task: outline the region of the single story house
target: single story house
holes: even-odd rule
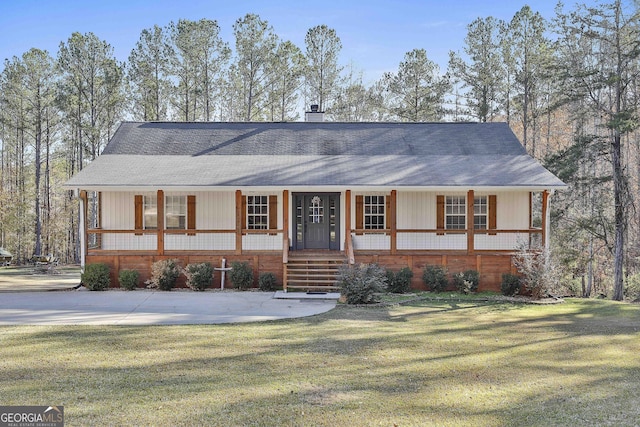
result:
[[[321,121],[322,113],[312,112],[305,122],[123,122],[100,156],[65,184],[81,198],[81,263],[107,262],[112,268],[112,283],[117,284],[118,270],[137,269],[145,281],[149,276],[152,262],[172,257],[184,264],[208,261],[215,266],[236,261],[250,262],[256,279],[261,272],[273,272],[285,289],[312,289],[335,284],[328,264],[377,263],[394,271],[406,266],[414,271],[413,287],[423,289],[422,270],[427,265],[445,265],[450,273],[473,269],[480,273],[480,290],[499,290],[502,273],[513,272],[512,256],[519,242],[549,244],[549,200],[554,191],[567,186],[529,155],[506,123],[346,123]]]

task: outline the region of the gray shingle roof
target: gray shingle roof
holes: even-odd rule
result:
[[[65,185],[74,188],[105,186],[153,187],[228,186],[394,186],[425,187],[448,186],[488,187],[515,186],[562,188],[564,184],[527,154],[506,123],[340,123],[329,122],[259,123],[142,123],[124,122],[99,157]]]

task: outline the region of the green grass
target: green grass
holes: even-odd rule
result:
[[[352,307],[341,305],[327,314],[305,319],[249,324],[200,326],[112,327],[67,326],[37,327],[0,327],[1,405],[65,405],[66,425],[149,425],[166,426],[225,425],[278,426],[463,426],[638,425],[640,411],[640,306],[597,300],[570,300],[563,304],[545,306],[473,301],[441,300],[380,307]]]

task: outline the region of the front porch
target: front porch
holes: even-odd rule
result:
[[[150,278],[151,264],[159,259],[176,258],[184,265],[207,261],[217,268],[225,258],[227,265],[234,261],[247,262],[253,267],[255,283],[262,272],[272,272],[285,290],[335,290],[335,269],[342,263],[376,263],[393,271],[408,266],[414,273],[413,288],[424,289],[421,270],[428,264],[444,265],[452,274],[473,268],[481,274],[481,290],[500,290],[501,274],[514,271],[510,259],[518,242],[543,245],[547,240],[548,208],[549,192],[541,191],[541,226],[533,226],[532,193],[500,194],[503,205],[496,208],[496,196],[484,196],[490,203],[485,228],[477,229],[477,215],[466,214],[464,228],[450,229],[440,215],[442,198],[436,192],[362,191],[342,190],[330,192],[285,191],[183,192],[187,206],[183,229],[168,228],[165,216],[167,194],[161,189],[153,193],[157,203],[155,229],[146,228],[143,221],[131,218],[122,220],[118,216],[119,212],[138,209],[126,204],[143,197],[130,193],[81,193],[83,236],[82,246],[84,263],[104,262],[112,266],[112,284],[117,283],[118,272],[123,269],[139,270],[142,282]],[[508,205],[528,199],[528,218],[514,220],[506,217],[513,207]],[[463,199],[467,204],[467,212],[473,212],[478,192],[469,189]],[[371,214],[372,208],[363,201],[363,194],[376,194],[379,212]],[[263,220],[252,213],[258,210],[248,208],[248,203],[264,206]],[[103,205],[103,197],[110,197],[111,204]],[[514,228],[502,225],[529,225]]]

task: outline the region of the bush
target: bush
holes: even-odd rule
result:
[[[208,261],[203,263],[189,264],[182,271],[186,278],[186,285],[194,291],[203,291],[208,287],[212,285],[214,271],[212,266]]]
[[[522,286],[520,277],[516,275],[510,273],[502,274],[501,293],[506,296],[512,296],[517,295],[520,291]]]
[[[103,263],[87,264],[81,276],[81,280],[83,284],[88,290],[95,291],[99,291],[106,290],[110,285],[109,266]]]
[[[525,243],[520,243],[517,249],[519,251],[514,258],[514,263],[521,277],[522,286],[528,291],[535,300],[546,296],[551,292],[558,289],[559,277],[560,270],[556,264],[556,262],[548,248],[538,247],[530,247]]]
[[[367,304],[376,302],[375,295],[385,291],[387,287],[387,278],[385,270],[376,264],[360,264],[356,266],[340,266],[337,283],[348,304]]]
[[[274,274],[269,272],[259,274],[258,286],[260,290],[265,291],[276,291],[276,278]]]
[[[397,293],[405,293],[411,290],[411,280],[413,277],[413,273],[409,267],[404,267],[396,273],[388,269],[386,273],[387,279],[387,288],[388,292]]]
[[[134,270],[121,270],[118,277],[119,281],[120,287],[127,290],[133,290],[137,287],[139,278],[139,272]]]
[[[453,283],[458,291],[462,293],[466,294],[477,291],[479,285],[479,281],[480,275],[476,270],[466,270],[465,272],[461,272],[454,275],[452,279]]]
[[[424,283],[428,286],[430,290],[438,293],[444,291],[448,285],[447,272],[446,268],[442,266],[438,265],[427,265],[424,269],[423,274],[423,279]]]
[[[152,276],[150,282],[150,287],[159,289],[165,291],[170,291],[175,285],[176,281],[180,274],[180,268],[178,265],[178,260],[174,259],[167,259],[158,261],[152,264],[151,272]]]
[[[232,262],[231,267],[232,269],[228,272],[229,278],[237,289],[244,290],[250,288],[253,284],[253,271],[248,262]]]

